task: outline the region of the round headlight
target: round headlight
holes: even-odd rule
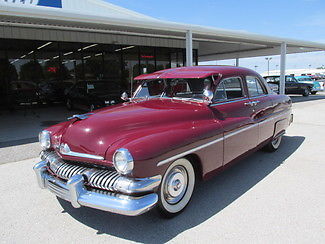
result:
[[[133,157],[132,156],[128,150],[123,148],[117,149],[113,156],[113,162],[116,170],[121,174],[125,175],[131,173],[133,169],[134,165]]]
[[[41,146],[45,151],[45,149],[49,149],[51,145],[51,143],[50,132],[45,130],[39,133],[39,141],[41,145]]]

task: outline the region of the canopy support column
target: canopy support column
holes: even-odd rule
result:
[[[235,65],[237,67],[239,67],[239,58],[236,58],[235,62],[236,60]]]
[[[188,30],[186,34],[186,66],[193,66],[193,38],[192,31],[190,30]]]
[[[279,94],[285,94],[285,85],[286,67],[286,61],[287,45],[284,41],[282,44],[281,42],[281,54],[280,71],[280,77],[279,90]]]

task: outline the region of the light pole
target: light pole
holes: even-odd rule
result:
[[[268,58],[264,58],[267,60],[268,64],[268,76],[269,74],[269,73],[270,69],[269,71],[270,65],[270,60],[272,60],[272,57],[266,57]]]

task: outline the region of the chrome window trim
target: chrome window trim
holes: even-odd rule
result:
[[[290,111],[279,111],[276,116],[271,115],[273,116],[270,118],[268,118],[263,121],[259,122],[253,124],[237,130],[219,138],[212,141],[196,147],[192,149],[186,151],[182,153],[177,154],[171,157],[164,160],[158,162],[157,165],[157,166],[161,166],[165,164],[192,153],[224,140],[239,133],[243,132],[247,130],[255,127],[260,125],[261,124],[274,120],[280,117],[291,113]]]
[[[268,94],[264,94],[262,95],[261,95],[250,97],[252,99],[263,97],[268,96]]]
[[[213,103],[217,103],[219,102],[224,103],[235,101],[241,101],[243,99],[247,99],[249,98],[247,94],[245,94],[245,89],[244,82],[241,76],[234,76],[232,77],[228,77],[221,79],[219,83],[218,84],[215,89],[214,94],[214,96],[216,92],[219,85],[223,82],[228,79],[238,78],[240,81],[242,92],[243,96],[241,97],[229,99],[228,98],[224,100],[220,101],[214,101],[212,100]],[[212,103],[211,105],[213,105]],[[225,90],[225,87],[224,88]]]
[[[242,101],[249,100],[249,99],[248,97],[245,97],[237,99],[233,99],[226,101],[222,101],[213,103],[209,106],[214,106],[226,104],[231,103]]]

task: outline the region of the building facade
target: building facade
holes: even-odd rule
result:
[[[107,85],[118,84],[122,89],[130,93],[136,87],[132,82],[134,77],[139,75],[173,67],[180,67],[185,65],[185,49],[181,48],[152,47],[148,46],[107,44],[72,42],[64,42],[29,40],[6,39],[0,39],[0,62],[1,78],[2,84],[0,88],[2,103],[10,102],[10,91],[18,84],[24,82],[26,87],[27,82],[39,85],[48,82],[65,82],[68,84],[73,84],[82,81],[106,81]],[[198,63],[197,50],[193,50],[194,55],[195,65]]]
[[[134,88],[133,78],[138,75],[172,67],[178,67],[186,65],[197,65],[199,61],[219,60],[233,58],[237,59],[247,57],[281,54],[283,58],[281,68],[285,69],[285,53],[295,53],[325,50],[325,44],[279,38],[229,30],[164,21],[119,7],[102,0],[0,0],[0,105],[12,104],[12,94],[24,90],[27,94],[29,89],[44,83],[53,82],[62,82],[73,84],[82,81],[103,81],[109,84],[118,84],[122,89],[131,93]]]

